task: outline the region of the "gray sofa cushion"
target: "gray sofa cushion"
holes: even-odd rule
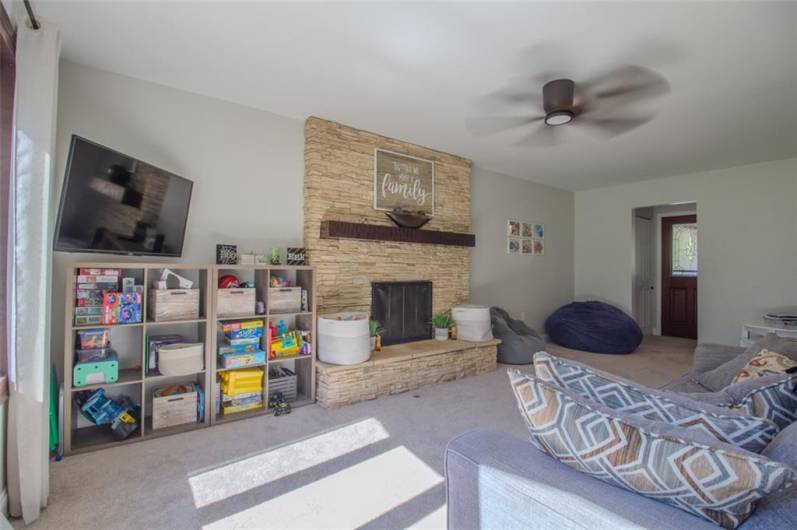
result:
[[[701,393],[710,392],[710,390],[700,385],[694,381],[694,376],[692,372],[690,372],[660,387],[660,390],[669,392],[684,393]]]
[[[553,529],[610,530],[623,529],[688,530],[717,530],[716,525],[665,504],[607,484],[571,469],[531,446],[528,441],[495,431],[481,430],[466,433],[452,440],[446,449],[445,458],[448,528],[452,530],[474,530],[483,528],[548,530]],[[797,484],[790,489],[762,500],[753,514],[740,526],[738,530],[770,530],[794,528],[797,514]],[[797,427],[790,427],[779,435],[768,452],[770,457],[797,466],[797,460],[786,461],[783,453],[797,455]]]
[[[713,369],[697,375],[694,381],[711,391],[719,391],[730,385],[732,381],[752,358],[762,349],[766,349],[779,353],[797,361],[797,340],[780,337],[774,334],[768,334],[762,339],[746,349],[739,355]]]
[[[756,524],[774,529],[797,528],[797,484],[793,484],[791,487],[763,499],[759,504],[756,514]],[[770,458],[787,464],[797,470],[797,422],[780,432],[763,454]]]
[[[450,530],[509,529],[545,530],[556,529],[606,530],[650,528],[660,530],[718,530],[714,524],[665,504],[610,485],[576,471],[536,449],[526,441],[503,433],[483,430],[466,433],[452,440],[447,447],[445,460],[448,524]]]
[[[797,420],[797,394],[794,389],[797,384],[797,375],[773,374],[757,378],[745,380],[727,387],[718,392],[684,394],[685,396],[717,406],[742,409],[753,415],[770,419],[783,429]]]
[[[544,352],[537,352],[534,357],[534,367],[537,378],[572,390],[582,396],[616,410],[669,424],[702,431],[719,440],[759,454],[766,447],[780,430],[772,421],[760,417],[745,415],[731,409],[719,407],[674,393],[650,389],[624,378],[598,370],[578,362],[556,357]]]
[[[527,424],[532,442],[547,453],[575,469],[611,484],[655,499],[731,529],[735,528],[751,514],[758,499],[792,485],[797,475],[789,466],[721,442],[699,430],[682,428],[611,409],[568,390],[544,383],[532,376],[510,371],[509,376],[521,413]]]
[[[695,373],[700,374],[714,369],[744,352],[746,348],[742,347],[723,345],[711,343],[699,343],[695,349],[694,354],[693,369]]]

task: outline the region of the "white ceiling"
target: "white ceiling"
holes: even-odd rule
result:
[[[565,189],[578,190],[797,155],[797,4],[793,3],[524,3],[362,3],[104,2],[33,2],[39,14],[62,28],[63,56],[76,62],[301,119],[313,115],[469,157],[479,166]],[[566,142],[552,147],[513,146],[524,130],[485,137],[472,137],[464,123],[482,97],[506,86],[511,79],[556,70],[578,82],[594,73],[624,64],[635,64],[656,70],[670,81],[671,92],[644,108],[657,114],[654,120],[633,131],[607,140],[566,125]]]

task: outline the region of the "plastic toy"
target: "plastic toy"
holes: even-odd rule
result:
[[[109,348],[97,348],[93,349],[79,349],[75,351],[78,363],[83,363],[102,361],[106,359],[112,350]]]
[[[244,352],[228,352],[219,354],[219,364],[225,369],[245,367],[251,365],[265,364],[266,356],[264,351],[259,349],[253,349],[252,351]]]
[[[78,393],[75,398],[83,414],[97,425],[110,424],[111,430],[115,439],[122,440],[126,438],[136,430],[138,426],[136,418],[138,414],[138,408],[127,396],[123,396],[117,401],[106,396],[104,389],[100,388],[93,392],[86,391]]]
[[[115,351],[110,350],[104,358],[100,360],[85,362],[79,362],[74,365],[73,372],[73,385],[77,388],[92,384],[106,384],[115,383],[118,379],[118,357]]]
[[[282,392],[275,392],[272,396],[269,402],[269,408],[274,409],[274,415],[278,416],[291,413],[291,409],[290,405],[284,397]]]
[[[77,332],[78,338],[78,342],[80,349],[87,349],[104,348],[108,346],[109,342],[109,332],[105,329],[91,329],[87,330],[81,330]]]
[[[262,337],[263,333],[264,324],[262,320],[250,320],[252,321],[235,322],[226,324],[223,326],[223,330],[226,336],[231,339],[252,338],[257,338]]]
[[[224,289],[234,288],[238,288],[240,285],[239,279],[234,275],[228,274],[220,277],[218,281],[218,287]]]
[[[273,340],[271,344],[272,358],[277,357],[283,357],[295,355],[299,353],[300,349],[298,331],[292,331],[283,334],[277,339]]]
[[[280,263],[280,251],[278,247],[272,247],[270,255],[270,263],[273,265],[279,265]]]
[[[263,383],[263,370],[259,368],[254,368],[223,372],[219,376],[221,383],[221,391],[228,396],[235,396],[246,393],[261,392]]]
[[[270,280],[270,286],[273,288],[280,288],[291,287],[292,282],[284,277],[273,275],[271,275]]]

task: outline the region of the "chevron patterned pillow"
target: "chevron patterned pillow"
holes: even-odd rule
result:
[[[665,424],[615,410],[515,370],[509,370],[510,381],[534,445],[554,458],[574,469],[610,484],[660,501],[731,529],[742,523],[753,511],[757,500],[790,486],[797,478],[794,470],[783,464],[716,440],[700,431]]]
[[[654,420],[682,427],[700,430],[723,442],[738,446],[756,453],[763,451],[780,430],[776,424],[757,414],[747,416],[742,412],[714,406],[692,399],[647,388],[617,376],[596,370],[579,363],[555,357],[545,352],[537,352],[534,357],[534,367],[537,378],[544,382],[553,383],[557,386],[569,389],[584,397],[616,410]]]
[[[726,396],[727,402],[720,405],[742,410],[751,415],[769,419],[783,429],[797,420],[797,375],[777,374],[770,374],[756,378],[750,379],[731,385],[718,394]],[[750,385],[755,388],[749,389]]]

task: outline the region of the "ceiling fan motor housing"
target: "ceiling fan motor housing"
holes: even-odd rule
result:
[[[545,122],[548,125],[561,125],[569,122],[573,119],[575,115],[573,111],[574,101],[574,91],[575,85],[573,81],[569,79],[558,79],[546,83],[543,87],[543,106],[546,113]]]

